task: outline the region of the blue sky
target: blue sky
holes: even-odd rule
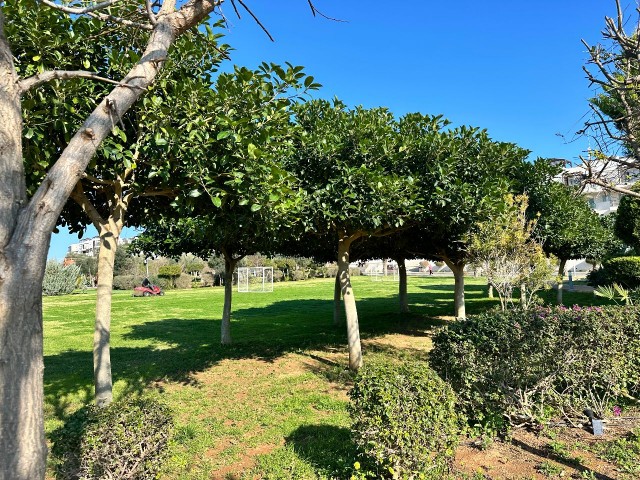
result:
[[[313,0],[320,12],[346,21],[338,22],[312,16],[306,0],[274,0],[263,2],[247,0],[248,4],[275,38],[273,44],[245,11],[239,21],[229,3],[223,8],[229,23],[225,41],[235,48],[230,57],[233,64],[255,67],[263,61],[301,65],[324,86],[316,96],[327,98],[338,97],[350,105],[385,106],[397,115],[418,111],[430,114],[442,114],[456,125],[464,124],[486,128],[494,140],[513,142],[532,151],[532,158],[539,156],[575,159],[589,146],[586,139],[568,142],[583,124],[591,91],[582,68],[588,57],[581,38],[593,44],[599,41],[605,15],[615,16],[615,2],[611,0],[539,0],[535,1],[455,0],[447,2],[432,0],[398,2]],[[53,236],[49,257],[61,259],[77,237],[62,233]],[[123,236],[131,236],[135,232],[128,230]],[[85,235],[96,235],[95,229]]]

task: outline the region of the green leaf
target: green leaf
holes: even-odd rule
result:
[[[198,197],[202,194],[201,193],[198,189],[194,189],[189,192],[189,196],[192,197]]]
[[[221,140],[228,137],[233,134],[233,132],[229,130],[228,130],[218,133],[217,137],[217,140]]]
[[[252,212],[256,212],[262,208],[261,205],[257,204],[252,204],[250,209]]]
[[[167,143],[167,141],[163,138],[161,137],[160,133],[156,133],[154,137],[154,140],[155,144],[159,146],[168,144]]]
[[[217,208],[221,207],[222,203],[220,197],[213,197],[212,200],[212,204],[213,202],[214,206],[219,207]]]
[[[84,68],[86,69],[90,68],[91,65],[89,60],[88,59],[84,59],[83,64]]]

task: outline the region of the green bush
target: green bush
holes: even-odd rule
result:
[[[305,280],[309,277],[306,271],[302,269],[297,269],[299,270],[294,270],[290,272],[290,276],[292,281],[300,281]]]
[[[58,478],[88,480],[110,478],[126,478],[140,480],[159,478],[159,472],[164,460],[168,441],[173,425],[170,412],[167,406],[153,398],[137,398],[113,403],[105,408],[90,406],[83,408],[70,417],[64,426],[53,434],[52,461]]]
[[[135,287],[141,285],[144,277],[132,275],[119,275],[113,277],[113,290],[131,290]]]
[[[352,435],[357,446],[372,463],[372,467],[379,477],[441,479],[449,472],[459,434],[459,418],[455,410],[455,397],[451,389],[425,362],[412,362],[397,365],[387,364],[370,364],[361,369],[350,393],[351,402],[349,409],[352,420]]]
[[[69,294],[73,292],[78,284],[78,280],[81,275],[81,269],[76,265],[69,265],[65,267],[60,263],[54,260],[49,260],[46,265],[43,281],[43,294],[48,296]]]
[[[434,348],[430,355],[431,366],[454,388],[464,413],[473,423],[492,429],[500,429],[512,424],[535,422],[551,413],[580,414],[584,408],[591,408],[601,417],[614,402],[632,396],[640,396],[640,309],[632,307],[575,307],[540,308],[532,312],[516,310],[504,312],[488,312],[463,321],[454,322],[434,336]]]
[[[601,268],[592,273],[588,276],[589,283],[595,286],[604,285],[610,285],[617,283],[629,289],[632,289],[640,286],[640,257],[636,256],[631,256],[627,257],[617,257],[606,260]]]

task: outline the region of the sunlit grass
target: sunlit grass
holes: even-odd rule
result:
[[[177,425],[164,478],[199,479],[245,474],[274,478],[324,478],[345,474],[353,463],[355,454],[348,438],[347,392],[351,377],[347,369],[346,328],[333,326],[333,279],[298,282],[276,283],[272,293],[234,293],[232,324],[233,345],[224,347],[219,344],[223,288],[214,288],[168,291],[164,297],[133,298],[130,292],[114,292],[112,309],[111,356],[116,399],[153,389],[172,407]],[[430,347],[432,330],[453,314],[453,279],[449,277],[409,278],[410,314],[398,314],[397,282],[357,276],[354,280],[365,359],[382,354],[405,357],[424,355]],[[63,424],[68,415],[92,400],[92,348],[95,292],[44,299],[46,428],[49,433]],[[488,299],[485,279],[468,278],[466,291],[467,313],[474,314],[497,305],[497,299]],[[567,293],[567,301],[586,304],[593,295],[583,293],[574,298]]]

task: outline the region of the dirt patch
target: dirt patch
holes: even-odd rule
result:
[[[536,434],[522,429],[514,431],[510,439],[501,441],[497,440],[483,445],[483,441],[467,442],[458,448],[455,461],[456,473],[461,477],[482,474],[485,478],[493,480],[545,479],[550,478],[593,478],[601,480],[621,480],[634,478],[620,472],[616,466],[596,456],[597,444],[619,438],[628,433],[631,429],[640,425],[640,419],[635,422],[625,422],[624,424],[610,425],[602,436],[595,436],[590,432],[580,428],[554,428],[540,434]]]

